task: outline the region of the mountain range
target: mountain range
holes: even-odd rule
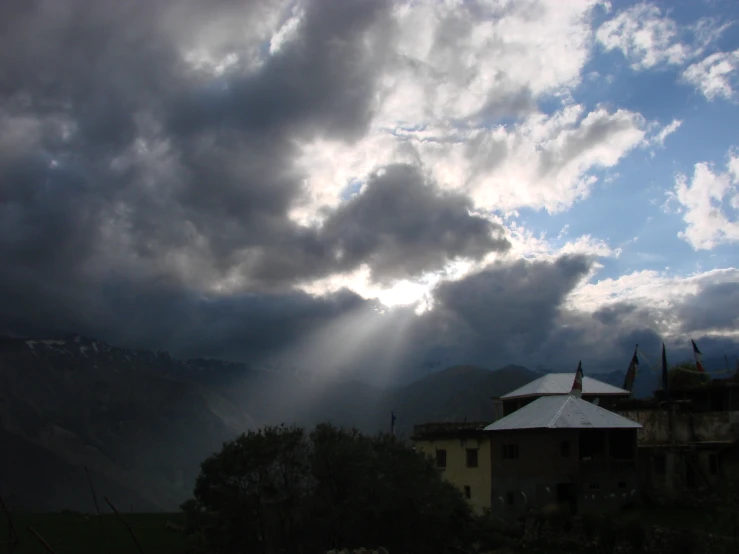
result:
[[[144,511],[172,510],[189,497],[201,461],[237,434],[266,424],[295,423],[309,428],[322,421],[356,428],[365,432],[389,431],[391,409],[397,416],[396,433],[409,438],[414,424],[431,421],[492,421],[494,415],[491,397],[500,396],[542,375],[521,366],[507,366],[494,371],[474,366],[457,366],[438,371],[403,387],[380,389],[357,381],[311,375],[257,370],[245,364],[206,359],[178,360],[165,353],[119,348],[91,338],[75,336],[61,338],[0,338],[0,493],[8,504],[19,509],[50,510],[66,509],[89,510],[94,509],[86,469],[99,495],[106,495],[123,510]],[[596,375],[610,384],[622,386],[624,371]],[[637,395],[648,395],[656,387],[646,379],[637,379]]]

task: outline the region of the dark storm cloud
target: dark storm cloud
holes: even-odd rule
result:
[[[589,260],[581,256],[566,256],[554,262],[534,262],[522,260],[511,264],[498,264],[460,281],[444,284],[439,290],[436,297],[443,311],[453,314],[456,319],[464,324],[465,336],[474,337],[476,349],[490,353],[503,350],[508,353],[518,348],[523,350],[535,348],[550,330],[556,317],[560,305],[565,297],[589,270]]]
[[[683,302],[677,314],[685,332],[702,332],[716,330],[736,330],[739,326],[739,283],[735,282],[708,284],[696,294],[688,296]]]
[[[250,132],[264,133],[306,130],[310,133],[320,129],[321,135],[342,138],[358,138],[362,134],[372,115],[375,80],[385,60],[393,30],[392,22],[388,16],[389,0],[321,0],[309,3],[305,19],[300,24],[297,39],[290,42],[268,60],[256,74],[228,78],[218,91],[191,91],[175,105],[169,119],[175,130],[198,130],[215,124],[237,126]]]
[[[405,277],[442,267],[451,259],[458,258],[480,259],[489,252],[507,250],[511,244],[504,238],[502,227],[480,217],[471,216],[472,202],[463,195],[443,192],[433,183],[425,183],[422,176],[415,167],[404,165],[386,167],[382,174],[373,176],[363,193],[354,197],[330,216],[322,231],[323,238],[339,256],[339,265],[354,267],[361,263],[368,263],[376,280],[382,281]]]
[[[320,297],[293,291],[293,284],[368,264],[376,281],[415,276],[459,257],[478,259],[509,247],[499,227],[469,213],[471,203],[463,196],[443,192],[411,166],[392,166],[374,176],[359,195],[328,213],[322,228],[301,227],[287,216],[303,195],[303,176],[293,163],[297,138],[326,137],[350,142],[362,136],[373,114],[377,82],[397,31],[388,18],[391,2],[330,0],[309,2],[295,36],[251,74],[238,63],[216,79],[184,62],[184,51],[197,46],[203,32],[219,57],[234,52],[247,58],[265,45],[251,35],[275,4],[269,1],[9,0],[0,3],[0,260],[0,331],[24,334],[82,333],[125,346],[163,348],[181,356],[200,355],[259,361],[320,330],[359,321],[355,331],[367,354],[345,362],[372,372],[380,362],[407,368],[407,374],[444,356],[443,363],[475,362],[490,368],[510,362],[566,364],[587,350],[607,361],[647,334],[654,317],[624,313],[575,314],[561,307],[565,297],[591,267],[587,257],[566,257],[554,262],[501,263],[437,290],[434,310],[417,317],[407,308],[380,314],[372,303],[346,291]],[[235,274],[237,292],[217,294],[202,292],[211,282]],[[567,146],[568,156],[609,130],[592,127]],[[500,104],[493,95],[484,117],[496,117],[501,109],[527,109],[526,90],[520,103]],[[493,165],[505,156],[504,144],[495,150],[482,147],[468,154]],[[698,304],[728,310],[728,304],[718,292],[708,290]],[[316,346],[330,353],[337,343],[330,333],[317,333],[327,341]],[[453,37],[445,35],[439,56],[452,53]],[[387,358],[373,356],[392,343],[396,347]]]
[[[369,264],[374,278],[410,277],[461,256],[474,258],[509,247],[498,227],[468,213],[472,203],[462,196],[443,193],[411,167],[391,167],[370,182],[363,194],[330,213],[323,229],[300,227],[286,216],[301,195],[303,177],[293,166],[296,136],[319,136],[351,141],[362,135],[373,113],[375,85],[395,32],[388,16],[391,3],[366,0],[308,2],[295,36],[251,74],[238,65],[215,80],[185,63],[182,52],[205,30],[220,41],[214,48],[220,56],[246,47],[241,37],[270,10],[270,2],[36,2],[4,2],[0,8],[4,47],[0,53],[0,244],[0,287],[3,330],[21,332],[81,332],[139,345],[143,340],[182,352],[185,345],[202,344],[205,351],[250,335],[266,350],[290,340],[303,329],[301,321],[319,322],[360,302],[353,294],[317,298],[290,292],[291,284]],[[234,271],[257,296],[225,296],[203,301],[196,290]],[[220,329],[220,340],[201,329]],[[208,30],[213,21],[225,27]],[[231,322],[242,331],[229,331]]]

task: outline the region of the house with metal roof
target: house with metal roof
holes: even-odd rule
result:
[[[491,463],[491,510],[500,517],[516,518],[533,509],[557,506],[568,509],[571,513],[612,511],[637,499],[637,430],[641,428],[640,424],[576,396],[569,394],[548,394],[539,397],[512,413],[485,427],[490,441]],[[586,385],[583,381],[583,396]]]
[[[547,374],[494,400],[499,417],[506,416],[539,398],[547,396],[568,394],[572,387],[575,372],[568,373],[553,373]],[[630,397],[629,391],[584,375],[582,382],[582,399],[595,403],[607,409],[612,409],[619,401]]]
[[[490,507],[490,454],[488,434],[483,431],[488,422],[444,422],[442,423],[427,423],[414,426],[412,440],[416,451],[421,452],[430,458],[445,480],[453,484],[465,497],[475,512],[481,514]]]

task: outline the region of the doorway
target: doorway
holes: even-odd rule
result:
[[[560,506],[565,505],[569,510],[571,515],[577,515],[577,491],[575,483],[557,483],[557,502]]]

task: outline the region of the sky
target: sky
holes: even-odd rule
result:
[[[473,363],[494,369],[508,363],[573,371],[580,359],[587,373],[626,368],[635,344],[656,360],[662,341],[675,362],[690,358],[692,337],[708,357],[739,352],[739,5],[732,0],[631,2],[576,0],[317,0],[309,1],[209,0],[4,0],[0,12],[0,333],[19,336],[79,333],[124,346],[243,361],[258,367],[338,374],[384,383],[402,382],[452,364]]]

